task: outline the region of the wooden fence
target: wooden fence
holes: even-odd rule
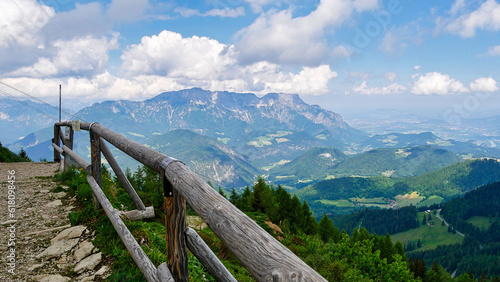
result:
[[[62,170],[68,166],[70,158],[88,172],[87,180],[94,192],[94,206],[104,210],[136,263],[148,281],[188,281],[187,247],[195,255],[217,281],[236,281],[235,279],[196,232],[186,226],[186,201],[258,281],[326,281],[326,280],[212,188],[180,161],[150,149],[119,134],[97,123],[82,123],[73,121],[55,122],[53,143],[54,151],[54,161],[60,162]],[[145,207],[143,203],[119,166],[107,146],[106,141],[141,163],[159,173],[163,182],[167,251],[168,261],[156,268],[133,237],[120,217],[121,213],[113,208],[101,188],[101,153],[105,157],[119,180],[131,197],[137,209],[124,214],[131,220],[154,217],[153,207]],[[91,154],[91,164],[73,152],[73,135],[75,130],[89,130]]]

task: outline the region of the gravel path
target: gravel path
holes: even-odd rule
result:
[[[68,281],[69,278],[63,276],[70,273],[74,265],[70,265],[72,254],[78,246],[59,257],[49,259],[37,257],[52,244],[51,240],[64,230],[70,227],[68,215],[73,209],[73,199],[67,197],[65,192],[54,193],[50,191],[58,185],[54,181],[53,176],[60,165],[53,163],[41,162],[39,163],[0,163],[0,252],[2,256],[0,270],[0,281]],[[71,280],[83,280],[94,274],[87,272],[75,277],[74,272]],[[90,231],[85,230],[80,236],[80,245],[84,240],[89,241]]]

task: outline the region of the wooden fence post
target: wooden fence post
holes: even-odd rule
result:
[[[60,127],[56,125],[54,125],[54,137],[52,141],[52,143],[53,143],[59,147],[63,147],[59,145],[61,144],[60,143],[59,134]],[[60,163],[59,162],[61,161],[61,157],[60,153],[56,150],[54,150],[54,162]]]
[[[65,129],[64,139],[65,139],[63,143],[69,148],[72,150],[73,150],[73,138],[74,132],[72,126],[66,126]],[[72,165],[72,163],[69,156],[65,155],[64,160],[64,171],[67,171]]]
[[[186,229],[186,202],[181,195],[177,193],[177,192],[162,173],[162,180],[164,192],[165,221],[166,229],[167,255],[168,260],[167,260],[170,271],[175,281],[189,281],[187,252],[185,235],[184,233]]]
[[[92,175],[95,180],[100,187],[102,187],[101,166],[101,154],[100,141],[100,137],[96,134],[90,128],[89,132],[91,145],[91,157]],[[94,208],[98,210],[102,207],[101,206],[94,193],[93,196],[93,200]]]

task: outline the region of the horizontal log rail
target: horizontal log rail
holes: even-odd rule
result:
[[[216,191],[180,161],[155,151],[123,136],[97,123],[80,123],[79,128],[90,132],[90,134],[98,137],[90,140],[98,140],[98,146],[124,187],[134,200],[138,213],[146,211],[144,205],[124,176],[103,140],[108,142],[134,159],[160,174],[163,180],[167,232],[168,268],[163,264],[154,270],[149,266],[141,270],[147,279],[146,273],[163,281],[187,281],[187,264],[186,245],[217,281],[236,281],[220,262],[194,230],[187,228],[185,221],[185,200],[258,281],[326,281],[325,279],[278,241]],[[95,164],[84,163],[77,157],[73,155],[72,149],[64,145],[64,137],[62,149],[59,145],[60,128],[72,126],[73,121],[55,122],[53,144],[55,161],[61,160],[61,150],[65,158],[67,154],[88,171],[95,171]],[[104,194],[90,172],[87,179],[91,185],[97,199],[106,211],[106,199],[100,199]],[[110,212],[111,216],[121,220],[118,214]],[[143,263],[143,257],[135,263]],[[161,269],[170,269],[168,274]]]

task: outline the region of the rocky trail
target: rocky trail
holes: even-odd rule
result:
[[[111,267],[107,265],[102,254],[91,242],[94,234],[84,226],[77,226],[71,227],[68,215],[73,209],[74,198],[69,197],[65,191],[69,187],[60,187],[61,192],[53,192],[58,185],[53,178],[59,165],[54,163],[42,162],[40,163],[0,163],[0,250],[1,256],[0,281],[99,281],[105,279],[109,274]]]

